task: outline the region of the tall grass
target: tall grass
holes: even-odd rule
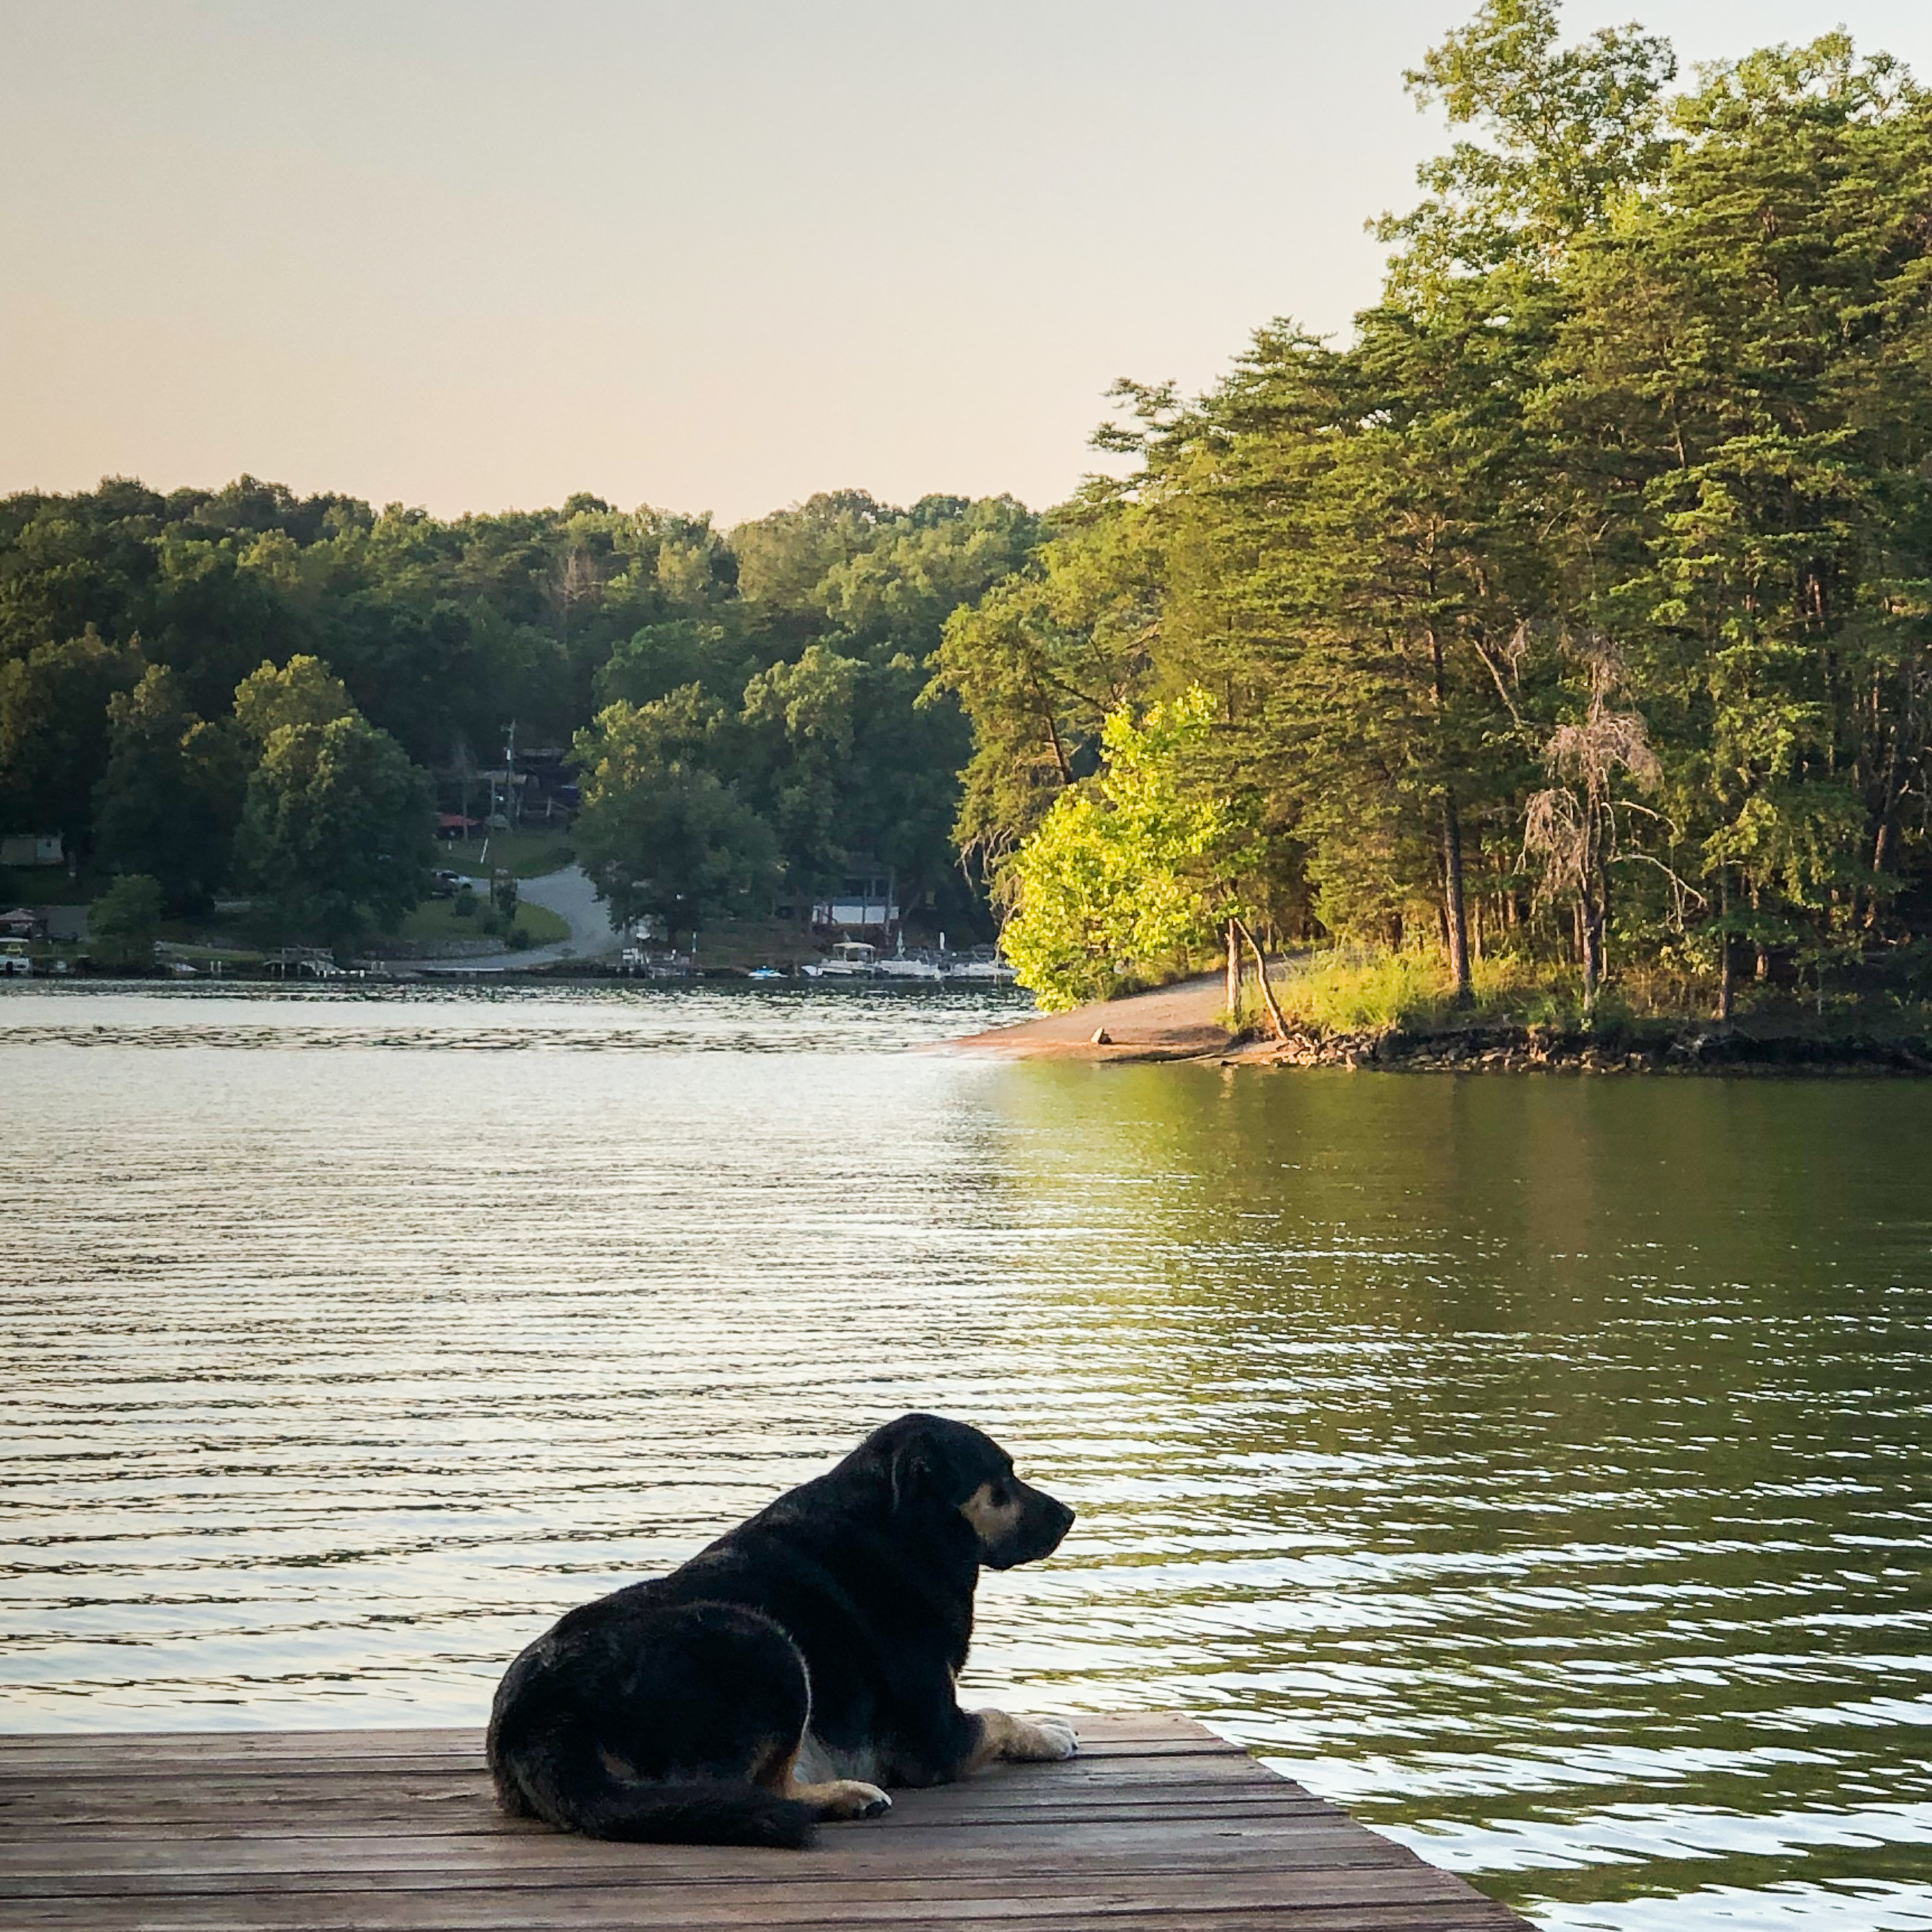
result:
[[[1445,953],[1432,946],[1397,952],[1346,944],[1274,960],[1269,981],[1290,1026],[1322,1034],[1436,1032],[1496,1023],[1572,1031],[1582,1028],[1580,978],[1574,964],[1511,954],[1492,956],[1472,962],[1471,1000],[1457,1005]],[[1789,1027],[1924,1028],[1932,1024],[1932,974],[1913,961],[1910,984],[1820,995],[1799,986],[1739,985],[1736,994],[1738,1022]],[[1599,1034],[1712,1017],[1717,996],[1714,981],[1679,964],[1646,962],[1621,967],[1600,992],[1588,1030]],[[1249,1030],[1265,1030],[1268,1022],[1252,978],[1244,982],[1240,1022]]]
[[[1285,1017],[1291,1024],[1322,1034],[1352,1034],[1421,1030],[1456,1023],[1505,1018],[1522,1024],[1570,1024],[1578,1017],[1578,989],[1574,970],[1514,956],[1491,956],[1472,962],[1472,998],[1467,1006],[1458,1006],[1446,956],[1436,950],[1388,951],[1343,946],[1291,960],[1270,978]],[[1244,996],[1244,1018],[1250,998],[1259,1013],[1258,993]]]

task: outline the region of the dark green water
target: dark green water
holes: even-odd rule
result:
[[[933,1406],[982,1421],[1082,1511],[1060,1558],[987,1582],[969,1695],[1040,1709],[1177,1706],[1205,1715],[1328,1795],[1554,1927],[1886,1928],[1932,1926],[1932,1084],[1868,1082],[1606,1081],[1006,1065],[902,1050],[971,1018],[913,1002],[686,994],[405,1000],[0,996],[0,1085],[12,1110],[0,1205],[17,1275],[4,1301],[6,1628],[0,1682],[10,1728],[472,1720],[508,1655],[561,1606],[680,1556],[901,1408]]]

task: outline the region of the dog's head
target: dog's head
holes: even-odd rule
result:
[[[893,1512],[943,1522],[955,1516],[964,1521],[976,1540],[980,1563],[999,1570],[1044,1557],[1057,1548],[1076,1516],[1072,1508],[1016,1478],[1012,1456],[983,1433],[967,1424],[929,1414],[912,1413],[875,1432],[859,1452],[879,1463],[889,1484]]]

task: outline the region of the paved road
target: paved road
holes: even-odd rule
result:
[[[613,956],[622,950],[622,937],[612,928],[604,904],[597,898],[592,883],[581,868],[574,865],[552,873],[519,881],[519,899],[542,907],[563,918],[571,928],[567,940],[518,950],[506,950],[454,961],[422,962],[420,970],[448,972],[524,968],[565,958],[593,958]]]

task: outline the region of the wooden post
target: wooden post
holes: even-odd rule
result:
[[[1241,972],[1241,957],[1239,947],[1238,922],[1231,916],[1227,923],[1226,935],[1226,947],[1225,977],[1225,993],[1228,1030],[1238,1033],[1240,1029],[1239,1005]]]

